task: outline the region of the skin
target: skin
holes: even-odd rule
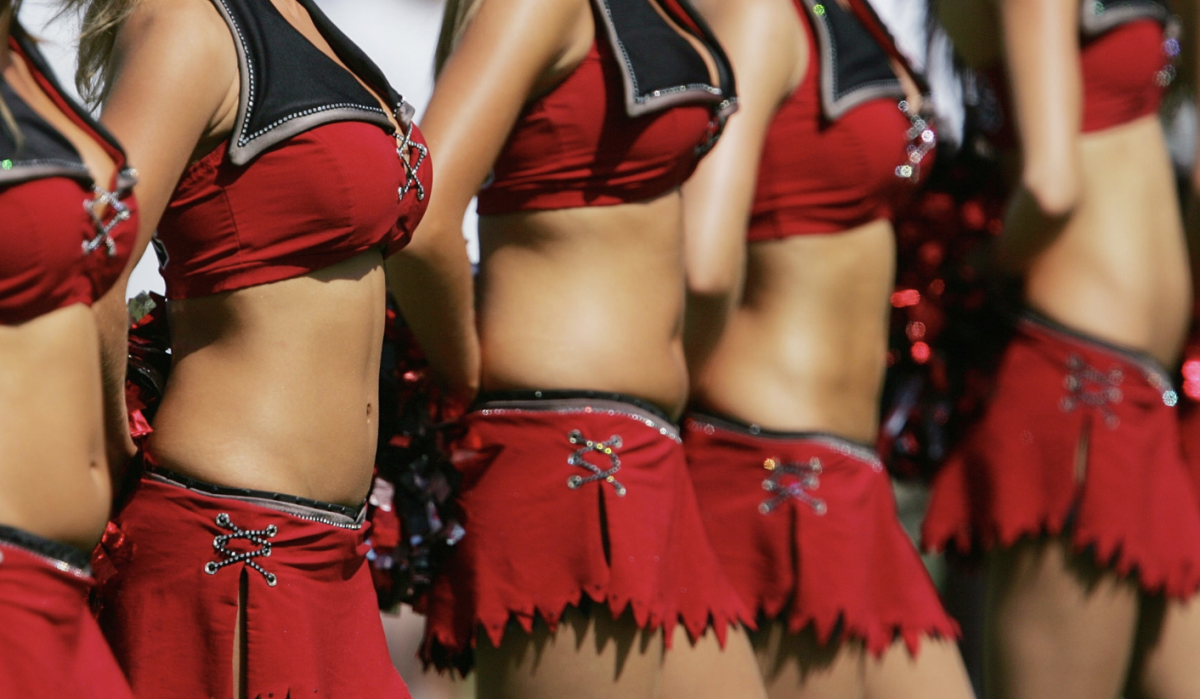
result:
[[[1026,303],[1065,325],[1114,343],[1147,352],[1169,367],[1177,362],[1188,320],[1190,280],[1186,247],[1163,135],[1154,115],[1096,133],[1080,134],[1083,94],[1079,63],[1078,4],[1073,0],[972,0],[958,6],[946,24],[960,46],[974,46],[972,59],[983,65],[1003,60],[1008,69],[1022,151],[1017,166],[1018,182],[996,256],[1000,270],[1024,276]],[[993,556],[989,563],[985,681],[988,694],[999,698],[1119,696],[1167,698],[1200,697],[1200,685],[1192,661],[1200,647],[1200,608],[1196,603],[1145,597],[1133,583],[1094,566],[1090,556],[1075,554],[1066,540],[1056,538],[1022,542]],[[1002,43],[990,28],[997,24],[1004,28]]]
[[[646,201],[617,206],[524,212],[480,218],[481,259],[477,312],[482,359],[482,388],[592,389],[625,393],[647,399],[675,416],[682,410],[688,388],[681,333],[684,303],[682,204],[678,191]],[[422,125],[437,163],[439,181],[417,236],[458,237],[463,213],[497,158],[524,105],[559,84],[587,55],[596,33],[588,0],[485,0],[443,69]],[[645,635],[628,615],[613,620],[607,610],[595,605],[588,613],[570,610],[556,634],[538,626],[532,636],[508,632],[497,649],[481,638],[477,651],[478,697],[535,697],[578,696],[582,686],[590,697],[673,696],[692,689],[697,678],[674,672],[674,659],[698,658],[700,663],[680,665],[701,671],[711,681],[690,696],[754,696],[757,681],[746,635],[733,630],[723,653],[709,635],[694,646],[678,639],[664,668],[662,639]],[[728,681],[740,682],[735,693]]]
[[[80,303],[50,312],[21,324],[0,326],[0,424],[5,426],[0,432],[0,522],[89,551],[99,538],[108,517],[111,489],[105,450],[98,313]],[[27,63],[9,51],[7,43],[12,20],[13,4],[3,1],[0,5],[0,70],[7,85],[74,145],[97,182],[110,182],[116,166],[106,152],[67,117],[37,85]]]
[[[370,250],[343,262],[294,279],[174,302],[170,305],[174,365],[148,448],[163,466],[209,482],[279,492],[355,506],[362,502],[369,487],[376,443],[378,370],[384,318],[385,281],[380,251]],[[126,145],[142,176],[137,190],[143,209],[143,235],[153,231],[185,166],[218,145],[231,131],[236,113],[239,77],[232,35],[214,7],[206,0],[150,0],[140,3],[119,34],[114,60],[116,74],[103,110],[103,121]],[[293,27],[329,57],[338,60],[296,0],[277,0],[274,5]]]
[[[292,494],[355,507],[363,502],[370,486],[377,438],[378,375],[383,334],[386,287],[381,252],[370,250],[342,262],[293,279],[174,302],[169,307],[172,332],[173,367],[148,448],[158,462],[169,469],[212,483]],[[139,164],[143,239],[150,238],[185,167],[213,149],[232,133],[240,90],[237,58],[229,28],[208,0],[142,0],[120,31],[113,59],[115,71],[101,121],[126,144],[131,161]],[[294,28],[331,59],[341,63],[296,0],[273,0],[273,5]],[[232,657],[236,698],[244,692],[239,637],[246,619],[240,605]],[[469,366],[449,382],[462,396],[470,392]],[[380,99],[386,113],[392,108]]]
[[[742,112],[729,125],[725,137],[684,188],[687,226],[689,311],[687,335],[694,401],[704,407],[775,430],[821,430],[865,442],[874,441],[885,362],[888,304],[894,273],[894,245],[891,224],[881,219],[841,233],[746,244],[746,231],[758,165],[756,154],[761,153],[770,121],[780,104],[797,89],[808,68],[808,39],[792,1],[775,0],[741,3],[701,0],[697,2],[737,68]],[[770,699],[835,696],[858,697],[972,696],[955,644],[926,638],[915,660],[901,644],[876,659],[854,641],[819,643],[811,630],[791,635],[781,621],[765,620],[751,637]]]

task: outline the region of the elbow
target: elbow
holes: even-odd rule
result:
[[[415,230],[409,242],[398,254],[403,257],[418,259],[434,258],[444,254],[451,246],[462,246],[465,250],[465,240],[463,235],[461,222],[453,224],[443,221],[436,221],[427,219]]]
[[[1023,187],[1041,218],[1057,222],[1066,221],[1074,214],[1080,203],[1081,193],[1080,176],[1072,169],[1060,172],[1041,174],[1027,174],[1023,179]]]
[[[687,281],[688,296],[692,298],[711,301],[732,299],[738,294],[742,279],[740,260],[734,265],[731,260],[726,260],[721,264],[708,265],[701,269],[695,268],[688,270]]]
[[[463,411],[472,404],[480,390],[480,367],[478,351],[478,347],[473,347],[466,357],[453,368],[442,367],[442,371],[438,371],[439,367],[433,366],[435,374],[440,374],[440,383],[452,412]],[[431,361],[431,365],[437,364]]]

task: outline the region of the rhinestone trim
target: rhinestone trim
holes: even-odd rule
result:
[[[586,439],[580,430],[576,429],[568,433],[568,439],[572,445],[581,446],[567,458],[568,465],[580,467],[590,471],[592,475],[586,477],[576,474],[567,478],[567,485],[574,491],[589,483],[603,481],[612,485],[617,496],[623,497],[627,491],[624,485],[615,479],[615,474],[621,469],[621,461],[615,450],[622,447],[623,443],[620,435],[613,435],[608,440],[601,442]],[[588,461],[583,457],[589,452],[595,452],[609,458],[610,466],[606,471]]]
[[[116,243],[111,236],[111,232],[117,226],[130,218],[131,214],[130,210],[119,198],[117,194],[106,190],[98,185],[93,185],[94,199],[84,201],[83,206],[93,222],[97,235],[90,239],[82,242],[82,251],[84,256],[88,256],[97,250],[102,244],[105,248],[107,256],[111,258],[117,255]],[[113,215],[106,221],[99,215],[98,211],[101,205],[107,206]]]
[[[819,457],[812,457],[808,462],[783,462],[774,458],[767,458],[762,465],[771,475],[763,481],[762,488],[773,496],[759,504],[758,510],[761,514],[768,515],[789,499],[794,499],[811,507],[818,516],[824,516],[828,510],[827,503],[809,492],[817,490],[820,485],[820,476],[823,472],[823,466]],[[785,477],[793,477],[790,481],[785,482]]]
[[[204,572],[209,575],[215,575],[221,568],[239,563],[244,563],[262,575],[269,586],[274,587],[278,581],[276,575],[265,570],[254,559],[260,557],[270,557],[273,547],[269,540],[279,532],[275,524],[260,530],[244,530],[234,524],[228,513],[221,513],[215,519],[216,525],[231,530],[231,534],[218,535],[213,542],[213,548],[225,557],[222,561],[211,561],[205,564]],[[236,551],[226,547],[229,542],[238,539],[243,539],[260,547],[252,551]]]

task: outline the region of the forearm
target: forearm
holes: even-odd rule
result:
[[[1050,246],[1058,237],[1069,219],[1069,215],[1047,211],[1027,186],[1019,186],[1008,202],[1004,223],[1004,232],[996,253],[994,261],[999,272],[1006,276],[1019,275],[1025,271],[1037,256]]]
[[[125,385],[128,350],[128,317],[125,301],[125,292],[129,276],[127,272],[93,307],[99,334],[103,388],[106,452],[110,471],[114,484],[120,483],[129,459],[135,454],[136,448],[129,431],[125,394]]]
[[[1184,204],[1185,224],[1193,289],[1193,300],[1200,306],[1200,142],[1198,142],[1192,166],[1192,172],[1186,200]],[[1200,116],[1200,47],[1196,46],[1200,38],[1200,15],[1194,1],[1178,3],[1187,20],[1185,24],[1188,35],[1185,44],[1187,60],[1186,66],[1190,69],[1186,78],[1191,86],[1196,104],[1196,113]]]
[[[1060,235],[1076,209],[1080,195],[1082,175],[1079,159],[1079,142],[1082,119],[1082,84],[1076,0],[999,0],[1007,65],[1013,99],[1015,120],[1020,137],[1022,166],[1020,180],[1008,207],[1004,231],[996,261],[1002,271],[1019,274]]]
[[[473,279],[464,241],[457,230],[432,231],[423,229],[417,235],[427,237],[424,245],[415,244],[390,258],[387,263],[388,284],[438,380],[449,392],[452,398],[465,404],[473,399],[479,385],[480,351],[475,324]]]
[[[1021,145],[1022,167],[1021,183],[1033,204],[1048,217],[1059,218],[1070,214],[1078,201],[1081,177],[1078,145],[1082,122],[1082,83],[1076,0],[1000,0],[1007,65],[1014,106],[1014,114]]]
[[[686,312],[684,326],[684,344],[689,366],[693,367],[693,380],[698,379],[708,359],[716,348],[740,301],[744,282],[745,260],[744,232],[739,238],[726,240],[720,255],[726,263],[719,266],[709,265],[707,276],[689,272]]]

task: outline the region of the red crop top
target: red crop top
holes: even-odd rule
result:
[[[635,118],[625,116],[621,76],[610,47],[597,40],[585,58],[561,84],[529,105],[522,114],[496,162],[491,181],[478,195],[478,214],[487,215],[524,211],[611,205],[648,200],[678,187],[691,175],[700,159],[696,149],[710,137],[712,116],[710,109],[702,104],[685,105]]]
[[[596,40],[586,57],[563,81],[546,94],[526,106],[495,163],[490,181],[478,194],[478,213],[486,215],[523,211],[614,205],[651,199],[681,186],[713,143],[727,114],[736,103],[731,71],[723,53],[706,26],[685,2],[679,0],[593,0]],[[714,83],[700,52],[662,18],[667,13],[707,51],[717,67],[718,80]]]
[[[1163,26],[1156,21],[1143,19],[1123,25],[1085,43],[1081,55],[1084,94],[1082,131],[1086,133],[1107,129],[1157,112],[1166,82],[1161,74],[1170,61],[1165,51]]]
[[[1083,89],[1083,116],[1081,133],[1090,133],[1109,129],[1157,112],[1165,86],[1169,83],[1170,54],[1166,51],[1163,25],[1155,19],[1138,19],[1121,25],[1082,43],[1080,58]],[[1015,126],[1006,76],[1003,68],[997,67],[986,71],[997,98],[1004,120],[999,130],[991,137],[998,148],[1011,148],[1016,146]]]
[[[304,275],[380,245],[386,257],[405,246],[425,210],[426,200],[418,201],[414,191],[401,200],[397,195],[397,184],[405,180],[406,170],[397,157],[395,139],[375,125],[358,122],[335,122],[295,135],[242,168],[232,163],[226,147],[218,148],[188,168],[173,195],[159,225],[160,257],[169,298],[185,298],[238,289]],[[430,182],[428,159],[416,172],[421,182]]]
[[[867,98],[832,121],[822,113],[821,81],[822,55],[807,10],[796,0],[796,7],[809,44],[809,63],[802,83],[778,109],[769,128],[761,158],[747,239],[753,242],[785,238],[796,235],[821,234],[841,232],[891,215],[891,207],[896,198],[912,189],[910,182],[896,175],[897,167],[907,163],[910,120],[900,109],[896,97]]]
[[[126,166],[124,153],[113,138],[82,109],[65,98],[36,47],[15,24],[8,47],[26,62],[41,89],[65,115],[102,146],[117,168],[107,190],[95,185],[77,150],[0,79],[0,95],[11,112],[21,136],[20,149],[8,128],[0,125],[0,232],[0,325],[15,325],[74,303],[91,304],[111,288],[128,263],[137,235],[137,208],[132,194],[133,174]]]
[[[238,52],[242,91],[237,122],[228,142],[191,165],[183,175],[160,222],[156,242],[168,297],[178,299],[229,291],[304,275],[379,246],[385,257],[405,246],[426,208],[432,170],[421,135],[411,121],[411,110],[384,80],[380,71],[308,0],[302,0],[318,28],[353,75],[316,48],[284,19],[269,1],[212,0],[230,25]],[[355,74],[395,105],[394,115],[405,130],[397,133],[372,94],[356,81]]]

